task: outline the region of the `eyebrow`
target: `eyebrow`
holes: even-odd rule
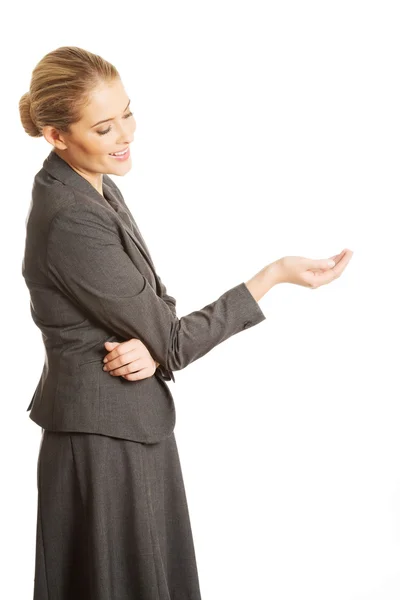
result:
[[[113,120],[113,118],[108,118],[110,119],[105,119],[98,122],[91,126],[91,128],[92,128],[102,123],[107,122]],[[129,101],[123,112],[129,107],[131,101],[129,98]]]

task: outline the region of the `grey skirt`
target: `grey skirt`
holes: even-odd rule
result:
[[[34,593],[34,600],[201,600],[194,544],[179,457],[174,434],[159,443],[147,444],[97,434],[43,430],[37,467],[38,501]]]

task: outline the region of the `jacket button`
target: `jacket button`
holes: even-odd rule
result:
[[[243,324],[243,329],[248,328],[251,324],[251,322],[247,321]]]

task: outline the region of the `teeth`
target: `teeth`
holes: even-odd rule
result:
[[[109,153],[112,155],[117,156],[121,156],[125,154],[128,150],[127,148],[125,151],[118,152],[114,153]]]

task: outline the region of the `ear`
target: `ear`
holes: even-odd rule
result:
[[[64,150],[68,148],[62,136],[58,130],[54,126],[47,125],[42,128],[42,133],[44,137],[49,143],[51,145],[56,148],[60,150]]]

